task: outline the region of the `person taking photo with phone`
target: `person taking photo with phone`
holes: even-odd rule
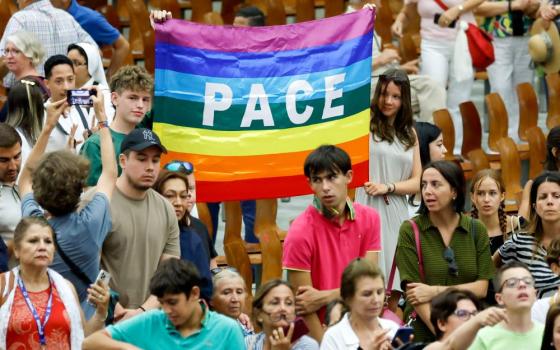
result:
[[[61,99],[47,106],[47,117],[40,135],[21,173],[19,184],[21,198],[22,216],[46,216],[56,233],[54,242],[57,248],[51,268],[72,282],[75,287],[87,318],[91,317],[95,310],[86,302],[87,288],[94,281],[100,269],[99,258],[102,245],[112,225],[110,203],[117,176],[111,137],[108,130],[102,93],[92,96],[96,116],[100,129],[99,133],[102,141],[102,154],[103,170],[93,200],[78,211],[78,207],[88,172],[89,163],[86,159],[67,150],[61,150],[44,154],[50,137],[67,105],[66,99]],[[91,87],[94,91],[97,87]]]

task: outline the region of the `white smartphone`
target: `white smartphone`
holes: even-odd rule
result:
[[[109,284],[111,277],[110,273],[101,269],[95,281],[95,283],[99,283],[97,282],[100,281],[107,285]]]

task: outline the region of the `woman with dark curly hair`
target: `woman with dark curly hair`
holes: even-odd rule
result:
[[[74,284],[87,319],[94,314],[94,310],[86,301],[87,289],[95,280],[99,272],[100,251],[104,240],[111,227],[110,200],[116,182],[117,172],[112,141],[107,125],[102,94],[92,95],[96,117],[100,126],[101,154],[103,170],[92,200],[85,207],[78,211],[78,205],[88,175],[89,163],[86,159],[65,150],[48,153],[43,156],[51,133],[56,126],[59,118],[67,104],[66,99],[50,104],[47,108],[47,117],[43,128],[22,171],[19,184],[22,199],[21,203],[23,216],[46,216],[55,233],[54,242],[57,249],[51,268]]]

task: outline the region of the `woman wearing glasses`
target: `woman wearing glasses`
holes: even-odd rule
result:
[[[435,332],[436,337],[438,341],[445,341],[453,331],[474,316],[480,311],[481,307],[479,300],[473,293],[468,290],[449,289],[434,298],[431,303],[431,311],[430,320]]]
[[[413,127],[410,87],[409,79],[403,70],[390,69],[380,76],[375,92],[371,108],[370,132],[371,136],[369,144],[370,152],[369,172],[370,178],[363,187],[356,190],[356,202],[375,208],[380,214],[382,224],[382,242],[383,246],[379,258],[379,264],[385,276],[389,276],[394,259],[398,230],[400,223],[409,217],[408,210],[407,195],[412,195],[418,192],[421,169],[421,162],[417,137]],[[396,305],[400,297],[400,293],[393,293],[389,306],[393,312],[397,310]],[[398,272],[393,280],[398,289],[400,279]]]
[[[181,259],[192,262],[197,268],[201,276],[201,294],[204,299],[210,301],[212,294],[212,282],[210,272],[210,260],[205,245],[200,236],[194,231],[189,228],[189,214],[187,209],[188,193],[188,179],[183,173],[162,170],[159,174],[158,179],[154,185],[154,189],[168,200],[173,207],[178,221],[180,232],[180,243]]]
[[[560,237],[560,174],[550,171],[546,171],[533,180],[530,193],[530,224],[526,232],[512,235],[493,256],[496,266],[500,266],[505,263],[513,261],[518,261],[527,265],[535,281],[535,287],[540,297],[555,293],[560,285],[560,277],[553,272],[546,261],[547,249],[553,240]]]
[[[294,350],[318,350],[319,346],[315,340],[306,335],[294,339],[300,332],[296,330],[294,321],[296,317],[295,308],[295,297],[291,287],[287,282],[277,279],[268,282],[260,286],[256,293],[252,303],[253,311],[253,319],[262,331],[259,333],[245,337],[245,342],[248,350],[283,350],[287,349]]]
[[[401,286],[406,292],[407,300],[404,315],[413,319],[415,341],[427,342],[435,340],[435,331],[430,322],[430,302],[434,297],[452,286],[462,290],[471,290],[479,299],[486,296],[489,280],[493,277],[494,267],[491,260],[488,236],[484,225],[462,213],[465,200],[465,180],[462,171],[455,163],[447,161],[436,161],[428,164],[423,171],[421,179],[421,189],[422,199],[418,216],[402,224],[400,229],[396,260],[401,274]]]

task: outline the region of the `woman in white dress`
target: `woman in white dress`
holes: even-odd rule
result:
[[[394,257],[401,223],[409,218],[407,196],[417,193],[420,189],[421,162],[417,137],[413,127],[413,123],[410,93],[410,85],[408,77],[404,71],[395,69],[390,69],[380,76],[372,103],[370,129],[371,133],[370,146],[369,181],[356,191],[356,202],[376,208],[381,217],[382,249],[379,256],[379,265],[385,276],[389,276]],[[396,311],[396,305],[401,293],[392,293],[389,306],[391,310]],[[397,272],[394,279],[393,284],[396,288],[400,288],[400,279]]]

